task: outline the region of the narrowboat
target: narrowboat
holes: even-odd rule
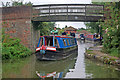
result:
[[[80,34],[80,40],[86,41],[85,40],[85,38],[84,34]]]
[[[59,60],[64,59],[68,57],[73,54],[76,54],[78,50],[78,48],[76,38],[75,38],[71,36],[64,36],[52,35],[50,36],[40,36],[38,44],[36,50],[35,54],[36,54],[37,59],[42,60]]]
[[[99,36],[101,35],[93,34],[88,34],[90,35],[86,35],[85,38],[86,40],[95,41],[101,41],[102,39],[103,38]]]

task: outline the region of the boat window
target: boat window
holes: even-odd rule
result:
[[[68,39],[66,39],[68,47],[70,45]]]
[[[46,40],[45,39],[46,43],[45,45],[48,46],[53,46],[53,37],[49,36],[48,36],[45,38]]]
[[[74,45],[76,42],[74,37],[74,39]]]
[[[55,41],[54,45],[57,47],[58,47],[58,40],[56,38]]]
[[[50,40],[47,40],[47,46],[50,46]]]
[[[75,43],[75,42],[74,38],[71,38],[71,45],[74,45]]]
[[[63,41],[64,46],[66,46],[66,43],[64,38]]]
[[[75,39],[73,37],[73,44],[75,44]]]
[[[95,38],[95,35],[93,35],[93,38]]]
[[[72,37],[72,46],[74,43],[74,39]]]
[[[72,37],[70,40],[70,44],[72,45]]]
[[[43,37],[42,37],[40,42],[40,46],[44,45],[43,44]]]
[[[71,38],[71,45],[73,45],[73,38]]]

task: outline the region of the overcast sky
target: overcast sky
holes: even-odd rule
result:
[[[41,5],[41,4],[90,4],[91,3],[91,0],[19,0],[24,2],[29,2],[29,1],[33,3],[33,5]],[[57,25],[55,26],[60,28],[65,27],[66,24],[67,26],[72,26],[76,28],[80,28],[83,27],[83,28],[87,28],[85,27],[84,22],[56,22]],[[6,2],[11,2],[11,0],[0,0],[0,7],[2,3],[1,2],[6,3]],[[18,0],[15,0],[15,1],[18,1]],[[13,0],[14,1],[14,0]]]
[[[87,4],[91,3],[91,0],[12,0],[13,1],[18,1],[29,2],[29,1],[33,3],[34,5],[47,4],[71,4],[69,3],[76,4]],[[0,1],[5,2],[11,2],[11,0],[4,0],[0,0]]]

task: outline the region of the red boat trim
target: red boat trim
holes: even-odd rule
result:
[[[55,37],[66,38],[74,38],[74,37],[62,36],[52,36]],[[47,37],[45,36],[39,36],[42,37]]]
[[[71,38],[73,37],[61,36],[56,36],[54,37],[66,38]]]
[[[46,50],[55,51],[56,51],[56,47],[49,47],[45,46],[46,48]],[[37,47],[39,48],[36,48],[36,52],[37,51],[41,50],[41,47]]]
[[[39,74],[37,70],[36,73],[38,77],[39,75],[39,77],[44,79],[44,78],[48,77],[52,77],[56,75],[56,72],[54,72],[50,73],[45,76],[40,75],[40,72]]]

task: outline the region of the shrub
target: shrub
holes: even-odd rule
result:
[[[3,42],[2,49],[2,58],[3,60],[7,59],[20,58],[26,57],[30,55],[31,55],[32,52],[27,48],[20,43],[20,39],[16,38],[9,38],[9,36],[7,36],[7,38],[5,42]],[[3,39],[3,41],[4,41],[4,40]]]

